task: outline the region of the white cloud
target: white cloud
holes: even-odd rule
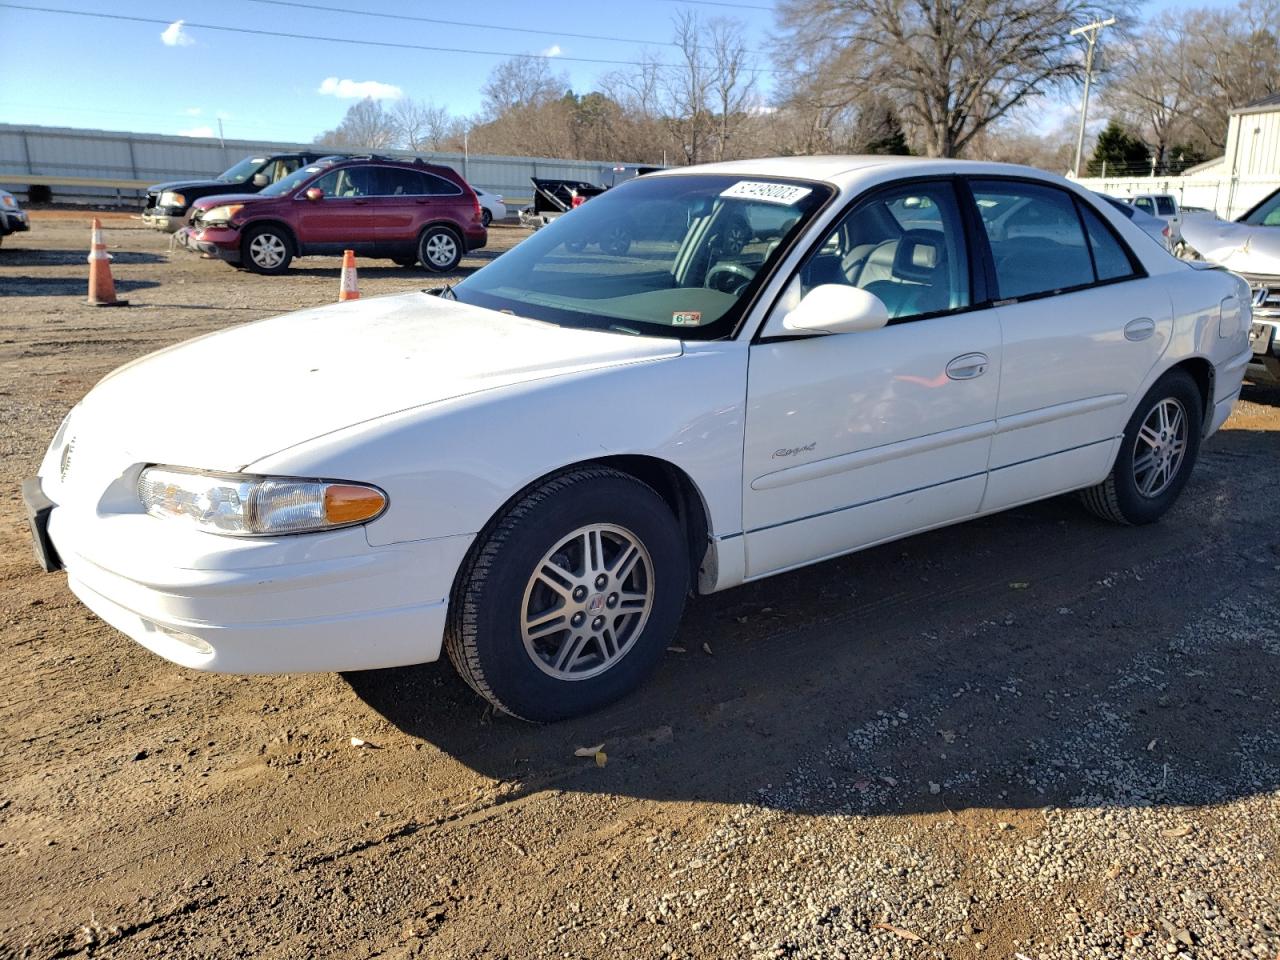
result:
[[[317,90],[319,94],[332,96],[342,99],[361,99],[370,98],[376,100],[397,100],[404,96],[403,90],[398,86],[373,80],[359,81],[334,77],[324,79]]]
[[[540,51],[540,55],[546,57],[555,57],[560,56],[563,52],[559,44],[554,44]]]
[[[199,116],[203,113],[203,109],[200,107],[189,107],[184,110],[183,113],[188,116],[195,117]]]
[[[185,21],[180,19],[170,24],[160,35],[163,43],[171,47],[192,45],[195,41],[185,29],[184,25]]]
[[[214,130],[209,126],[206,125],[177,131],[178,135],[182,136],[204,138],[210,138],[215,136]]]

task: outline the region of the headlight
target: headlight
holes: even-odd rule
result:
[[[146,512],[152,516],[180,521],[210,532],[239,536],[267,536],[327,530],[372,521],[386,509],[388,501],[384,492],[370,485],[294,478],[204,474],[166,467],[153,467],[143,470],[138,483],[138,496]]]
[[[230,221],[232,217],[242,209],[243,204],[227,204],[212,208],[200,215],[200,217],[204,222],[211,223],[225,223]]]
[[[173,206],[182,207],[186,206],[186,200],[184,195],[180,193],[169,191],[165,191],[160,194],[159,203],[160,206]]]

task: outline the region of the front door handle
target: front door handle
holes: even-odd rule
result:
[[[968,380],[976,378],[984,374],[990,362],[988,356],[982,353],[971,353],[953,359],[946,367],[946,374],[948,378],[955,380]]]
[[[1147,318],[1138,318],[1127,323],[1124,328],[1124,335],[1127,340],[1136,342],[1144,340],[1152,336],[1155,331],[1155,323],[1153,319]]]

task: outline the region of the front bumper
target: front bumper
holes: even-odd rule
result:
[[[1273,316],[1255,311],[1250,331],[1250,340],[1252,355],[1245,374],[1251,378],[1280,384],[1280,314]]]
[[[145,224],[159,230],[172,233],[180,229],[185,224],[185,216],[182,212],[172,213],[167,213],[154,208],[149,208],[143,213],[141,218]]]
[[[178,245],[192,252],[198,253],[207,258],[223,260],[230,263],[239,263],[241,259],[239,231],[228,227],[199,227],[184,226],[176,232],[175,237]]]
[[[327,533],[275,538],[230,538],[186,528],[142,514],[104,515],[95,510],[76,510],[41,500],[39,481],[23,485],[46,511],[43,523],[50,548],[67,572],[69,588],[98,616],[148,649],[180,665],[201,670],[236,673],[328,672],[392,667],[435,660],[439,658],[452,580],[473,538],[465,536],[370,547],[361,526]]]
[[[27,232],[30,228],[28,216],[25,212],[20,210],[0,209],[0,236],[6,235],[18,232]]]

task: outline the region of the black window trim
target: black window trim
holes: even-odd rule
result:
[[[1076,204],[1076,214],[1090,258],[1091,264],[1094,264],[1094,254],[1078,204],[1088,204],[1101,222],[1120,246],[1128,259],[1133,272],[1125,276],[1099,281],[1095,263],[1093,270],[1094,278],[1093,282],[1008,298],[999,298],[999,286],[995,276],[994,258],[990,249],[989,240],[980,219],[980,213],[974,200],[974,210],[979,219],[977,227],[985,258],[988,264],[992,280],[992,290],[998,298],[992,302],[997,307],[1032,301],[1147,278],[1149,275],[1141,261],[1096,206],[1074,191],[1053,183],[1033,177],[1023,177],[1003,174],[997,175],[969,174],[964,177],[969,183],[971,201],[973,181],[988,182],[994,181],[1030,184],[1063,193]]]
[[[979,257],[975,256],[976,229],[985,241],[980,222],[975,220],[979,215],[964,177],[956,174],[931,174],[901,178],[871,186],[851,199],[830,222],[831,229],[840,224],[859,207],[883,194],[915,185],[945,183],[950,185],[960,214],[961,241],[964,245],[969,278],[970,303],[964,306],[890,319],[886,326],[897,325],[962,314],[992,306],[991,293],[995,288],[990,275],[993,270],[989,249],[981,259],[984,269],[978,270]],[[825,334],[791,333],[764,335],[764,330],[782,298],[801,269],[822,248],[831,230],[825,229],[810,245],[764,314],[750,343],[778,343],[811,338]]]

